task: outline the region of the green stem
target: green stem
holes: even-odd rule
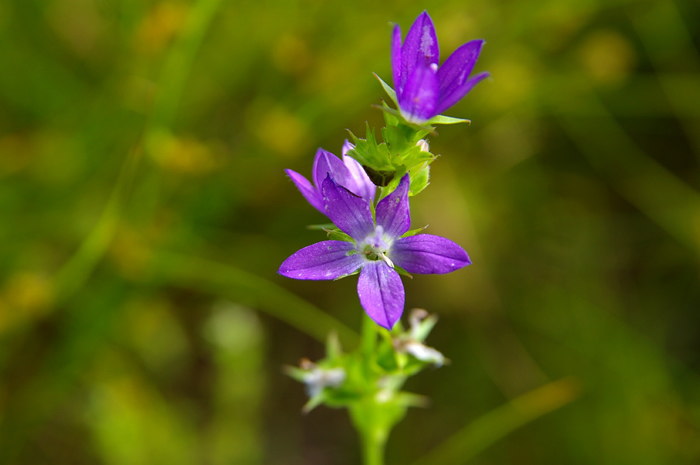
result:
[[[374,429],[369,429],[371,430],[361,432],[361,436],[363,453],[363,465],[384,465],[384,453],[387,435],[385,431]]]
[[[376,323],[363,312],[361,340],[361,352],[364,358],[365,365],[369,370],[370,366],[370,360],[373,360],[373,355],[375,351],[378,331]]]
[[[367,315],[363,315],[360,352],[362,356],[367,379],[373,381],[374,386],[370,387],[367,397],[355,408],[351,410],[354,424],[358,431],[362,445],[363,465],[384,465],[384,451],[388,433],[386,423],[382,421],[383,415],[380,411],[382,407],[376,400],[376,381],[374,366],[376,355],[378,328],[375,322],[370,319]]]

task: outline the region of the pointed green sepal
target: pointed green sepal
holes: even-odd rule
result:
[[[394,103],[398,108],[398,102],[396,93],[394,89],[390,86],[380,77],[375,73],[373,73],[375,77],[380,83],[384,90]]]
[[[459,124],[463,123],[469,125],[471,124],[471,120],[446,116],[447,115],[437,115],[426,122],[424,125],[448,125]]]
[[[334,226],[331,228],[326,228],[322,229],[327,233],[328,238],[331,240],[335,240],[349,242],[354,242],[354,239],[350,236]]]

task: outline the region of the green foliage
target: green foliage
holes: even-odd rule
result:
[[[426,188],[429,182],[430,165],[437,157],[426,150],[427,144],[424,139],[429,133],[428,129],[410,126],[390,114],[385,112],[386,127],[382,128],[383,141],[379,142],[374,131],[367,123],[365,139],[360,138],[351,133],[355,147],[348,153],[364,166],[373,182],[382,188],[381,197],[388,195],[396,188],[402,176],[408,173],[411,181],[409,192],[411,196],[416,195]]]

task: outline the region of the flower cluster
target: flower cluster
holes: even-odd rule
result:
[[[288,278],[310,280],[334,280],[359,273],[357,289],[360,302],[368,316],[381,327],[391,329],[403,314],[405,294],[400,274],[445,274],[471,264],[469,256],[459,245],[443,237],[410,231],[409,196],[420,192],[428,183],[429,165],[435,158],[424,138],[430,131],[430,124],[438,124],[436,117],[466,95],[487,73],[469,77],[483,44],[481,40],[472,41],[460,46],[440,67],[437,38],[432,21],[425,11],[415,21],[402,45],[400,27],[396,26],[393,34],[392,59],[394,90],[383,84],[397,104],[398,109],[388,112],[386,129],[382,131],[386,142],[378,143],[370,130],[366,139],[355,138],[356,145],[345,141],[341,158],[323,149],[318,150],[313,164],[311,180],[292,170],[285,171],[310,205],[329,218],[335,226],[329,230],[332,238],[305,247],[288,257],[280,266],[279,273]],[[379,187],[372,182],[380,176],[382,180]]]

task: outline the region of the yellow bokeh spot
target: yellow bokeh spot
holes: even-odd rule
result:
[[[164,49],[183,26],[187,16],[188,10],[188,6],[181,2],[164,1],[155,5],[151,10],[144,18],[136,32],[135,39],[135,48],[139,51],[148,54],[156,54]]]
[[[31,322],[47,314],[53,301],[53,288],[48,278],[37,273],[29,272],[20,272],[11,276],[0,291],[0,334],[23,324]]]
[[[298,36],[292,35],[284,35],[277,40],[272,50],[272,59],[277,68],[289,74],[295,75],[299,75],[308,69],[312,61],[312,54],[306,42]]]
[[[202,142],[190,137],[181,137],[172,135],[166,132],[160,132],[149,141],[149,152],[154,159],[164,170],[180,174],[202,175],[210,172],[221,166],[223,160],[217,150]]]
[[[51,3],[47,12],[47,19],[58,37],[71,51],[81,56],[95,56],[99,55],[100,41],[104,34],[107,27],[106,19],[101,15],[99,2],[95,0],[56,0]]]
[[[124,276],[138,276],[142,275],[151,263],[152,252],[141,232],[124,226],[117,233],[111,244],[109,251],[109,256],[113,262]]]
[[[503,59],[492,64],[488,68],[492,77],[484,83],[479,84],[479,86],[491,85],[491,89],[487,92],[482,92],[484,97],[489,105],[497,109],[506,109],[511,108],[527,100],[533,95],[534,85],[533,66],[522,58],[528,56],[524,54],[519,58],[509,55]]]
[[[613,84],[621,82],[629,75],[636,62],[636,57],[633,49],[628,40],[618,32],[610,30],[601,30],[590,34],[584,41],[579,51],[579,57],[583,68],[589,77],[597,82],[605,84]]]
[[[309,130],[305,122],[282,106],[276,105],[269,106],[258,116],[251,115],[250,120],[251,126],[261,143],[268,149],[279,155],[290,158],[295,157],[306,151],[309,137]]]
[[[15,134],[11,134],[0,137],[0,177],[11,175],[24,169],[32,160],[34,148],[30,140],[26,137]]]

